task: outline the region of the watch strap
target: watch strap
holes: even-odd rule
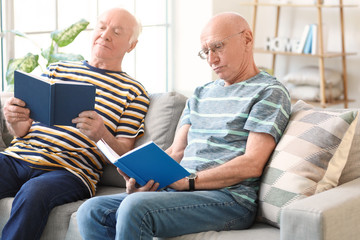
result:
[[[194,191],[195,189],[195,179],[194,178],[190,178],[188,179],[189,183],[189,191]]]

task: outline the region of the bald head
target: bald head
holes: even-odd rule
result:
[[[121,8],[112,8],[102,13],[99,17],[99,19],[101,19],[105,16],[114,16],[118,17],[114,19],[119,19],[122,21],[126,22],[128,28],[131,32],[131,36],[129,42],[131,44],[137,41],[142,29],[141,23],[139,22],[137,18],[125,9]]]
[[[92,66],[104,69],[116,71],[121,71],[121,65],[125,54],[131,52],[136,46],[138,41],[137,39],[141,29],[141,26],[135,17],[125,9],[121,8],[113,8],[108,10],[99,16],[93,35],[91,60],[89,62]]]
[[[239,14],[231,12],[227,12],[218,14],[211,18],[202,31],[200,37],[202,50],[199,52],[199,56],[206,60],[211,67],[218,76],[225,81],[225,85],[230,85],[234,83],[242,81],[256,75],[259,71],[257,68],[253,58],[253,39],[252,32],[246,20]]]
[[[204,28],[201,34],[201,38],[205,35],[219,35],[223,34],[225,35],[229,35],[233,33],[238,32],[245,30],[247,30],[251,31],[249,25],[245,19],[239,14],[232,12],[226,12],[218,14],[211,18]]]

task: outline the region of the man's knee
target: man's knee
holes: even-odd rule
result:
[[[153,203],[151,199],[150,194],[146,192],[137,192],[139,193],[134,193],[127,196],[122,202],[118,210],[118,215],[128,216],[130,215],[136,217],[140,217],[146,215],[153,207]]]
[[[100,210],[101,202],[98,197],[94,197],[87,200],[81,205],[77,211],[77,218],[80,218],[85,217],[88,215],[92,215],[92,213]]]
[[[115,210],[113,209],[114,207],[107,204],[108,203],[107,198],[101,197],[94,197],[87,200],[81,205],[77,211],[77,218],[79,223],[80,218],[82,221],[86,221],[86,219],[95,218],[103,216],[109,213],[110,212],[116,211],[117,207],[117,205]]]

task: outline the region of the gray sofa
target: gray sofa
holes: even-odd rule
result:
[[[269,189],[269,173],[272,168],[270,163],[265,171],[265,175],[260,192],[260,198],[259,218],[250,229],[239,231],[205,232],[172,238],[173,240],[188,239],[219,239],[223,240],[244,239],[264,240],[279,239],[287,240],[300,239],[318,240],[343,239],[359,239],[360,233],[358,226],[360,221],[360,123],[357,123],[355,132],[352,139],[350,153],[348,157],[352,162],[347,162],[342,172],[347,173],[347,179],[341,179],[332,189],[294,200],[280,207],[278,222],[272,220],[266,209],[268,205],[266,197],[270,194],[261,192]],[[145,121],[146,127],[146,134],[136,142],[137,146],[149,140],[154,140],[158,145],[165,149],[171,144],[177,127],[178,121],[186,101],[186,97],[177,93],[151,94],[151,102],[149,111]],[[76,220],[76,210],[85,201],[78,201],[53,208],[41,239],[56,240],[77,240],[81,238],[78,232]],[[103,195],[124,192],[124,181],[117,173],[113,166],[106,166],[96,195]],[[0,199],[0,229],[2,229],[8,218],[11,210],[12,198]],[[2,131],[4,141],[0,143],[4,147],[8,142],[8,136]],[[10,94],[2,94],[3,103]]]

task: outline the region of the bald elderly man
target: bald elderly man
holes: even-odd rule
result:
[[[290,113],[290,97],[285,87],[273,77],[257,68],[253,58],[253,36],[246,19],[235,13],[222,13],[210,19],[200,35],[201,45],[200,58],[205,59],[220,79],[197,88],[187,103],[175,138],[167,153],[189,171],[191,175],[176,182],[161,190],[157,190],[158,184],[151,180],[144,186],[137,188],[134,179],[130,178],[120,171],[127,183],[126,193],[116,195],[96,197],[86,201],[77,212],[78,225],[83,239],[137,239],[150,240],[154,237],[173,237],[186,234],[208,231],[236,230],[249,228],[255,219],[257,207],[257,194],[263,169],[287,125]]]

